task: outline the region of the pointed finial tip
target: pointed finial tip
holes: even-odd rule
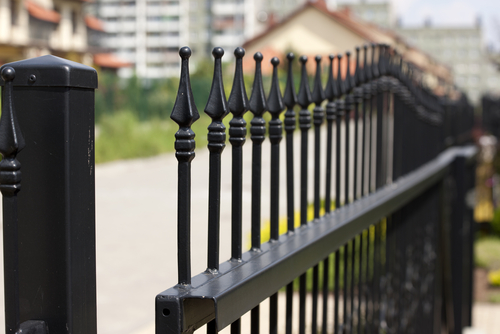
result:
[[[279,65],[280,61],[277,57],[273,57],[271,60],[271,64],[275,67]]]
[[[13,81],[15,77],[15,71],[12,67],[8,66],[10,67],[6,67],[2,70],[1,75],[2,79],[6,82],[11,81]]]
[[[214,57],[214,58],[218,59],[222,58],[223,54],[224,56],[224,52],[223,48],[219,47],[215,47],[212,52],[212,54]]]
[[[321,61],[322,57],[321,55],[316,55],[315,57],[315,61],[319,63]]]
[[[243,58],[245,54],[245,50],[241,47],[237,47],[234,51],[234,54],[237,59],[239,59]]]
[[[291,52],[287,54],[287,58],[290,62],[291,61],[295,58],[295,55]]]
[[[257,51],[254,55],[254,57],[253,57],[255,61],[260,62],[263,60],[263,56],[262,53],[258,52]]]
[[[182,59],[188,59],[191,55],[192,53],[190,48],[186,46],[184,47],[183,47],[179,50],[179,54]]]
[[[299,58],[299,61],[303,64],[305,64],[307,62],[308,58],[307,56],[303,55]]]

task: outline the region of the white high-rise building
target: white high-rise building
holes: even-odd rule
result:
[[[235,48],[262,31],[270,24],[281,19],[290,13],[307,0],[144,0],[97,0],[94,7],[95,14],[104,22],[107,35],[102,41],[102,47],[107,48],[122,59],[134,64],[133,67],[120,69],[119,74],[124,77],[135,75],[142,78],[153,79],[179,75],[180,63],[178,53],[180,47],[187,45],[193,50],[193,61],[209,56],[213,47],[218,46],[223,47],[227,54],[231,54]]]

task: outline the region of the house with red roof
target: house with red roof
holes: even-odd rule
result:
[[[281,21],[272,23],[265,31],[245,42],[244,47],[248,55],[252,55],[259,50],[265,58],[262,64],[263,74],[270,74],[273,69],[269,61],[274,55],[283,60],[288,52],[293,52],[297,55],[306,55],[311,59],[318,54],[326,58],[330,54],[336,54],[348,51],[354,52],[356,46],[361,46],[366,43],[382,43],[391,45],[408,61],[413,63],[434,78],[429,80],[443,80],[449,82],[453,81],[451,70],[422,51],[410,46],[405,40],[394,32],[360,20],[350,13],[348,9],[337,11],[332,11],[328,9],[324,1],[317,0],[307,2]],[[253,71],[254,66],[252,57],[246,57],[243,65],[245,71],[249,72]],[[309,70],[313,71],[315,66],[313,62],[309,62]],[[343,66],[345,74],[346,62]],[[350,66],[353,70],[356,66]]]
[[[0,64],[43,55],[50,54],[88,65],[112,69],[129,65],[113,56],[104,53],[103,49],[99,47],[98,41],[104,32],[102,22],[95,17],[85,14],[83,6],[88,0],[1,0],[0,13]]]

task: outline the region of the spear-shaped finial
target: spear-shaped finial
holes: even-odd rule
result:
[[[284,98],[284,102],[288,109],[292,109],[295,105],[297,102],[297,95],[296,95],[294,82],[293,75],[292,64],[295,57],[293,53],[288,53],[287,56],[288,62],[287,81],[285,89]]]
[[[179,125],[179,129],[175,135],[176,139],[175,143],[176,153],[176,157],[179,162],[178,173],[178,190],[179,194],[178,205],[178,283],[182,285],[189,285],[191,281],[190,235],[191,193],[191,162],[195,156],[195,135],[190,126],[200,117],[194,101],[190,83],[189,70],[189,58],[191,55],[191,51],[187,46],[180,49],[179,54],[182,60],[181,71],[181,76],[176,100],[170,117]]]
[[[350,58],[351,54],[348,50],[346,53],[347,66],[346,64],[346,80],[345,78],[346,85],[346,89],[348,93],[352,93],[353,90],[355,86],[354,78],[351,74],[350,65]]]
[[[367,62],[368,54],[368,47],[369,47],[366,43],[363,47],[364,51],[364,65],[363,69],[365,81],[365,83],[371,81],[372,77],[371,64],[369,66]]]
[[[200,117],[197,109],[194,100],[191,88],[189,72],[189,59],[191,55],[191,49],[188,47],[184,47],[180,49],[179,54],[182,60],[181,69],[181,76],[176,100],[170,118],[176,122],[181,127],[189,127]]]
[[[221,59],[224,54],[224,50],[220,47],[215,47],[212,52],[215,61],[213,78],[211,89],[205,109],[205,113],[211,117],[212,121],[209,125],[207,138],[209,142],[207,146],[210,152],[209,177],[209,206],[208,229],[208,261],[207,266],[209,272],[216,273],[219,268],[220,213],[220,194],[221,172],[221,155],[225,147],[226,136],[225,127],[222,121],[225,116],[229,113],[223,84],[221,63]]]
[[[231,223],[231,259],[239,261],[242,255],[242,179],[242,172],[243,158],[242,147],[246,140],[247,129],[245,120],[243,117],[244,113],[248,110],[249,104],[245,88],[242,66],[242,59],[245,55],[245,51],[242,47],[237,47],[234,52],[236,59],[235,75],[231,92],[229,98],[228,103],[230,111],[234,116],[229,123],[229,140],[232,145],[232,191],[231,208],[232,212]]]
[[[356,47],[356,59],[355,78],[355,82],[356,86],[359,86],[364,83],[364,73],[363,69],[360,68],[360,46]]]
[[[270,60],[273,67],[273,72],[271,88],[268,99],[268,109],[272,116],[272,118],[269,122],[269,137],[271,144],[271,210],[270,217],[271,233],[270,240],[279,240],[279,171],[279,144],[282,139],[282,123],[279,117],[284,108],[283,101],[279,85],[278,72],[279,59],[274,57]]]
[[[207,103],[204,110],[213,120],[222,120],[229,112],[225,95],[222,76],[221,59],[224,54],[224,50],[220,47],[215,47],[212,52],[215,60],[214,72],[211,89]]]
[[[261,63],[263,59],[263,55],[259,52],[254,54],[254,59],[256,63],[255,73],[253,85],[252,92],[249,103],[250,107],[250,111],[256,116],[260,117],[267,110],[267,106],[265,94],[262,81]]]
[[[377,45],[374,43],[372,43],[372,47],[371,62],[372,78],[375,79],[376,79],[379,77],[378,64],[375,63],[375,52]]]
[[[322,58],[319,54],[315,57],[316,65],[316,71],[313,90],[312,95],[312,102],[314,102],[318,107],[325,99],[325,94],[322,87],[321,78],[321,62]]]
[[[307,56],[302,55],[299,59],[300,62],[302,66],[301,67],[301,78],[299,90],[298,95],[298,103],[302,108],[303,109],[307,109],[309,105],[312,101],[307,73],[306,66],[306,64],[308,60]]]
[[[342,78],[341,68],[341,64],[342,54],[338,54],[337,57],[338,61],[337,80],[337,86],[339,94],[338,97],[339,97],[343,96],[346,92],[346,86],[344,81]]]
[[[237,47],[234,52],[236,58],[236,62],[235,75],[231,92],[228,101],[229,109],[234,117],[241,117],[248,109],[249,103],[245,87],[242,66],[242,59],[245,55],[245,51],[242,47]]]
[[[325,89],[325,96],[330,102],[332,101],[339,96],[338,89],[337,85],[334,79],[333,72],[333,61],[336,57],[332,54],[330,54],[329,57],[330,63],[328,76],[327,83]]]
[[[13,102],[13,81],[15,78],[15,71],[12,67],[8,66],[2,69],[1,76],[5,83],[2,105],[2,111],[0,121],[0,152],[4,158],[0,163],[0,190],[4,196],[9,197],[13,196],[20,191],[21,183],[21,177],[20,164],[16,158],[17,154],[25,147],[25,141],[20,129],[17,119]]]
[[[380,43],[379,45],[378,43],[379,54],[378,65],[379,71],[379,75],[382,76],[386,74],[386,68],[387,70],[386,63],[386,45],[382,43]]]
[[[273,118],[277,118],[284,109],[284,105],[282,96],[279,85],[278,74],[278,66],[280,62],[277,57],[272,57],[271,62],[273,69],[272,82],[270,91],[267,102],[268,106],[268,109],[271,114]]]

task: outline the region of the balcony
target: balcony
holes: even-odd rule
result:
[[[135,6],[108,6],[104,5],[99,9],[99,13],[103,18],[110,17],[135,17],[137,14],[137,7]]]
[[[212,5],[212,14],[217,15],[227,15],[244,14],[245,12],[243,3],[236,4],[220,3],[216,3]]]
[[[180,39],[179,36],[154,36],[152,37],[150,36],[146,38],[146,46],[149,47],[179,47],[180,43]]]
[[[146,25],[146,28],[148,32],[155,32],[180,31],[180,25],[179,21],[148,21]]]
[[[104,24],[104,28],[106,32],[111,33],[136,32],[136,26],[135,22],[105,22]]]
[[[181,8],[180,5],[166,5],[162,6],[147,6],[146,11],[147,15],[153,15],[172,16],[179,16],[181,12]]]

